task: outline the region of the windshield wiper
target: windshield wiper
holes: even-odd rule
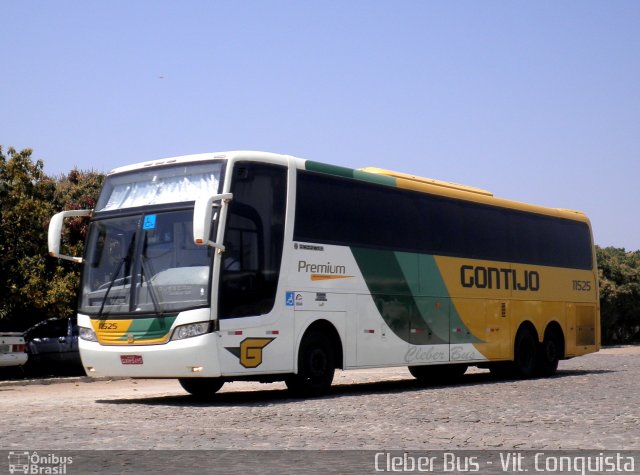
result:
[[[153,304],[156,314],[160,316],[164,316],[164,311],[160,305],[158,301],[155,288],[152,283],[150,276],[155,275],[149,270],[148,263],[148,259],[143,253],[141,261],[141,266],[142,270],[141,274],[146,277],[147,288]],[[142,278],[141,280],[141,286],[142,284]]]
[[[132,236],[131,241],[129,245],[127,253],[118,263],[117,267],[112,275],[108,286],[102,299],[100,308],[97,317],[100,319],[102,316],[105,305],[110,291],[116,281],[122,267],[126,263],[130,263],[132,256],[134,246],[135,238],[135,232]],[[122,285],[126,285],[127,276],[124,274]]]
[[[155,275],[150,268],[149,260],[146,254],[148,242],[147,238],[147,234],[145,233],[142,255],[141,256],[141,274],[145,276],[146,278],[148,292],[151,298],[154,308],[155,312],[160,316],[164,316],[164,311],[160,305],[157,297],[155,288],[150,279]],[[141,286],[142,284],[142,277],[141,279]]]

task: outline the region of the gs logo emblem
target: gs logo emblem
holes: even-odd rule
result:
[[[255,368],[261,365],[263,360],[263,349],[276,338],[246,338],[241,342],[239,347],[225,347],[228,351],[238,357],[241,365],[246,368]]]

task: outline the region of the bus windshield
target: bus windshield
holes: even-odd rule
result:
[[[204,307],[209,304],[209,282],[212,254],[209,247],[194,245],[192,230],[193,209],[182,210],[158,211],[136,214],[131,216],[100,219],[92,223],[87,244],[86,265],[81,285],[80,312],[92,315],[127,314],[153,314],[162,315],[194,308]]]

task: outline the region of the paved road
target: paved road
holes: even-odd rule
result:
[[[521,450],[530,449],[640,449],[640,348],[613,349],[563,362],[556,377],[524,381],[494,381],[488,373],[475,370],[465,375],[462,384],[421,388],[405,369],[363,370],[337,373],[332,394],[326,397],[306,400],[291,399],[282,384],[227,383],[213,401],[208,403],[196,402],[184,393],[175,380],[127,380],[38,385],[0,385],[3,429],[0,433],[0,450],[148,449],[398,449],[402,450],[469,449]]]

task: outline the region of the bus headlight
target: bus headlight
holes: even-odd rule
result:
[[[179,340],[193,337],[208,333],[210,330],[210,322],[199,322],[201,323],[196,323],[179,326],[175,328],[171,340]]]
[[[96,335],[93,329],[85,327],[79,327],[79,338],[83,339],[84,340],[94,342],[98,342],[97,336]]]

